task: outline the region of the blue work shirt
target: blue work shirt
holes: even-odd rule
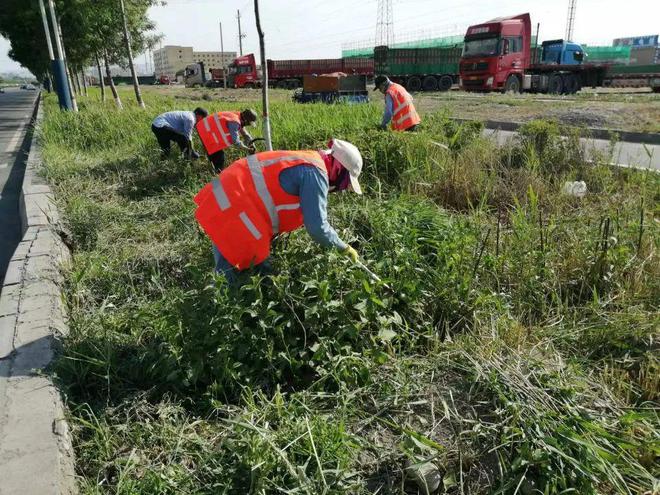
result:
[[[231,136],[232,140],[235,145],[239,145],[242,144],[240,138],[239,132],[242,128],[241,124],[240,124],[236,122],[230,121],[226,123]]]
[[[326,177],[316,167],[305,165],[298,165],[286,169],[280,173],[279,180],[281,187],[288,193],[299,197],[305,228],[314,241],[325,247],[334,246],[341,250],[346,249],[347,244],[341,240],[336,232],[329,223],[327,217],[327,199],[329,191],[329,185]]]
[[[186,137],[189,141],[192,140],[192,134],[195,124],[195,113],[188,111],[169,111],[158,116],[153,120],[152,125],[158,128],[167,127],[172,129],[173,131]]]

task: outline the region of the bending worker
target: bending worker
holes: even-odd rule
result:
[[[257,115],[255,110],[247,109],[241,112],[227,111],[222,111],[211,115],[197,122],[196,127],[201,141],[213,166],[216,173],[218,173],[224,168],[225,160],[225,149],[232,145],[254,154],[254,148],[243,144],[239,136],[239,132],[246,140],[251,141],[252,137],[245,129],[246,126],[253,125],[257,119]]]
[[[196,123],[208,116],[207,110],[198,107],[193,112],[187,111],[172,111],[164,113],[158,116],[153,120],[151,128],[160,146],[162,158],[169,156],[172,141],[177,143],[183,154],[188,158],[198,158],[199,154],[193,149],[192,140],[192,132]]]
[[[385,76],[380,75],[375,78],[375,86],[374,90],[380,90],[385,96],[385,110],[380,128],[385,130],[390,122],[393,130],[400,131],[415,131],[421,120],[415,109],[412,96],[408,93],[404,87],[391,81]]]
[[[350,143],[336,139],[329,143],[331,149],[316,151],[273,151],[261,152],[233,162],[195,196],[198,207],[195,215],[201,227],[212,240],[217,273],[222,273],[233,287],[238,286],[238,273],[253,266],[262,273],[269,268],[266,261],[270,254],[271,242],[275,235],[295,230],[304,225],[313,240],[326,247],[335,247],[356,262],[358,258],[357,251],[340,239],[327,220],[327,198],[330,191],[352,190],[358,194],[362,193],[358,180],[363,162],[358,149]]]

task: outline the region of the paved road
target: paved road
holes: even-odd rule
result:
[[[646,144],[623,142],[616,143],[612,157],[612,163],[621,166],[655,170],[660,172],[660,146]],[[606,140],[594,139],[587,139],[583,138],[581,141],[589,157],[595,150],[608,156],[610,147],[610,142]],[[515,137],[517,132],[486,129],[484,135],[494,138],[500,144],[504,144]]]
[[[0,282],[4,279],[6,268],[15,249],[21,238],[21,229],[18,206],[18,202],[25,166],[26,157],[25,148],[28,144],[26,137],[38,92],[7,88],[4,94],[0,94]]]

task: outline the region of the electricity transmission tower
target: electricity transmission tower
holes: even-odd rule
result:
[[[392,0],[378,0],[376,33],[375,46],[385,45],[390,46],[394,42],[393,25],[393,17]]]
[[[575,13],[577,0],[569,0],[569,5],[567,19],[567,24],[565,38],[568,41],[572,41],[575,21]]]

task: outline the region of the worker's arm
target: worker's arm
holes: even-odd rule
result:
[[[230,133],[232,139],[233,145],[241,149],[249,151],[253,151],[251,147],[245,145],[241,140],[239,134],[246,138],[251,140],[248,133],[242,129],[241,125],[235,122],[228,122],[228,129]]]
[[[385,108],[382,120],[381,127],[382,129],[386,129],[393,116],[393,102],[392,98],[389,94],[385,94]]]
[[[183,119],[182,126],[183,134],[186,138],[188,142],[188,147],[187,158],[198,158],[199,154],[194,150],[193,145],[192,134],[195,127],[195,119],[194,114],[190,111],[190,115]]]
[[[329,223],[327,217],[327,198],[329,190],[327,179],[316,167],[301,165],[284,170],[280,175],[280,182],[284,190],[290,194],[299,196],[305,228],[314,241],[325,247],[335,247],[341,250],[346,250],[348,245],[340,239],[333,227]]]

